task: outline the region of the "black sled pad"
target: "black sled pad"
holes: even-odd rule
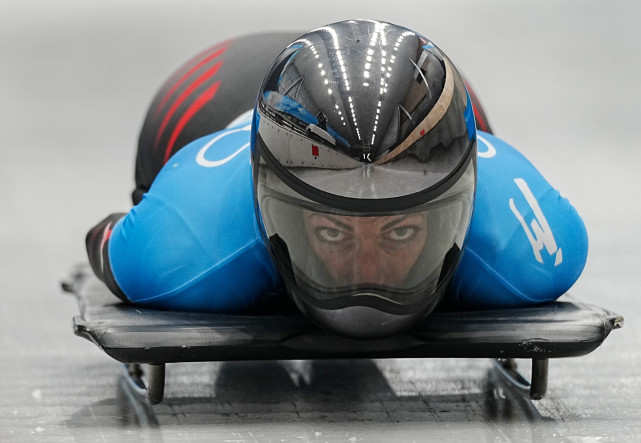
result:
[[[92,342],[114,359],[124,363],[162,364],[171,362],[359,358],[478,357],[504,359],[522,358],[546,360],[552,358],[579,356],[590,353],[603,342],[611,331],[623,325],[623,317],[599,307],[579,302],[567,295],[554,302],[528,308],[459,312],[435,312],[407,333],[389,338],[372,340],[349,339],[318,329],[301,315],[291,313],[279,315],[225,315],[205,313],[162,311],[134,306],[120,302],[93,274],[89,266],[79,266],[62,288],[77,296],[80,312],[73,320],[74,333]]]

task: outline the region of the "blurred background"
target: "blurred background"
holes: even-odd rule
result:
[[[641,3],[635,0],[435,1],[326,0],[321,2],[239,0],[235,2],[147,0],[75,1],[3,0],[0,4],[0,212],[0,441],[102,441],[203,439],[213,441],[403,441],[447,440],[490,441],[632,441],[641,435],[641,301],[638,296],[641,259],[640,143]],[[143,414],[127,403],[118,387],[118,365],[92,345],[73,336],[70,319],[77,313],[76,301],[58,289],[74,263],[85,261],[84,233],[108,213],[129,210],[136,140],[149,102],[164,80],[191,56],[221,40],[249,33],[276,30],[306,30],[349,18],[373,18],[397,23],[421,32],[442,48],[472,83],[496,133],[523,152],[574,205],[585,220],[590,239],[590,253],[584,273],[571,292],[578,298],[623,314],[627,324],[587,357],[551,362],[549,397],[539,402],[524,401],[493,385],[489,361],[466,360],[395,360],[348,362],[307,362],[302,373],[315,375],[303,390],[292,375],[301,371],[287,364],[256,363],[177,365],[169,367],[167,401]],[[266,376],[272,388],[255,382]]]

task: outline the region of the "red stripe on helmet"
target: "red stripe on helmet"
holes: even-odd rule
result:
[[[222,65],[223,61],[219,61],[205,72],[192,83],[180,95],[172,105],[165,115],[161,124],[156,134],[155,142],[155,146],[158,146],[161,138],[165,130],[167,125],[175,112],[186,99],[199,87],[205,82],[216,74]]]
[[[173,147],[179,135],[186,125],[197,112],[208,102],[213,99],[221,82],[217,81],[208,88],[199,96],[194,100],[182,116],[176,125],[172,133],[168,144],[166,148],[164,157],[163,164],[167,162],[171,155]]]
[[[163,97],[154,112],[154,118],[156,118],[174,92],[193,74],[204,65],[215,58],[223,54],[228,48],[227,42],[223,42],[207,50],[195,57],[190,62],[186,63],[186,67],[190,65],[203,55],[209,53],[206,57],[192,67],[180,77]],[[224,45],[225,47],[219,48]]]

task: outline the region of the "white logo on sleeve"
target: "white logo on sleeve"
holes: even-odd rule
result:
[[[563,259],[562,254],[562,250],[558,247],[550,227],[542,211],[538,202],[523,178],[516,178],[514,181],[525,198],[534,214],[534,218],[531,222],[529,227],[522,215],[515,206],[514,199],[510,198],[509,203],[510,208],[520,223],[532,247],[535,258],[538,262],[543,263],[541,252],[544,246],[549,255],[555,255],[555,261],[554,266],[561,264]]]
[[[205,155],[210,148],[223,138],[234,133],[244,131],[250,131],[252,125],[247,125],[239,128],[223,132],[215,137],[202,147],[196,156],[196,160],[199,165],[206,167],[216,167],[221,166],[227,163],[243,151],[249,147],[249,143],[245,144],[233,153],[224,158],[217,160],[209,160],[205,158]]]

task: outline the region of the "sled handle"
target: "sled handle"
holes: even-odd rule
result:
[[[546,395],[548,383],[549,360],[546,358],[539,359],[535,358],[532,359],[532,366],[531,381],[529,381],[518,371],[515,359],[511,358],[499,359],[494,360],[495,364],[498,369],[500,374],[514,387],[523,395],[534,400],[540,400]]]
[[[165,364],[148,364],[148,376],[146,378],[140,363],[127,363],[123,365],[124,378],[127,382],[128,387],[141,399],[152,405],[158,404],[162,401],[164,396],[165,376]]]

